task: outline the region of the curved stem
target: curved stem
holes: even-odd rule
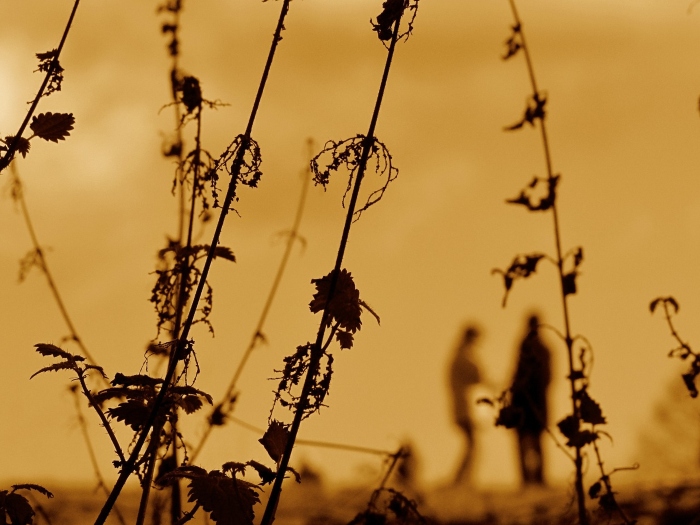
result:
[[[78,373],[78,379],[81,385],[83,393],[89,401],[89,405],[93,407],[101,421],[112,442],[116,452],[121,462],[125,463],[125,457],[118,441],[104,413],[97,402],[96,403],[88,387],[87,387],[83,373]]]
[[[20,139],[26,128],[46,88],[51,77],[59,64],[59,58],[74,19],[80,0],[75,0],[73,7],[60,42],[55,54],[42,83],[19,129],[8,146],[8,149],[5,154],[0,160],[0,172],[11,162],[19,145]]]

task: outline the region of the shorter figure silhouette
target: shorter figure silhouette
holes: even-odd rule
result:
[[[525,485],[544,485],[544,466],[541,442],[542,435],[547,425],[547,390],[551,379],[550,352],[540,338],[538,331],[540,323],[537,315],[531,315],[528,320],[527,330],[520,346],[518,360],[511,388],[511,406],[519,413],[519,423],[516,428],[518,440],[522,480]]]
[[[470,324],[465,330],[462,338],[455,351],[449,370],[449,382],[453,403],[453,414],[455,422],[462,432],[464,440],[464,452],[454,479],[454,485],[470,481],[474,452],[474,440],[473,423],[467,395],[471,388],[481,380],[479,370],[474,361],[473,352],[475,344],[480,334],[479,329]]]

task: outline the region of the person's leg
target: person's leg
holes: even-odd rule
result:
[[[471,475],[471,469],[473,458],[473,432],[471,424],[468,422],[463,422],[459,424],[464,437],[464,450],[462,459],[455,475],[454,484],[457,485],[465,481],[470,481]]]

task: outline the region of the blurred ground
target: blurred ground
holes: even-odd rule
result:
[[[533,489],[515,492],[494,490],[480,492],[464,487],[436,488],[422,492],[407,491],[406,495],[416,500],[428,523],[458,525],[559,525],[576,523],[576,510],[571,489],[559,486],[545,489]],[[364,510],[371,495],[372,487],[354,487],[326,488],[320,483],[313,482],[299,485],[291,484],[285,489],[275,523],[279,525],[340,525],[348,523],[360,512]],[[620,486],[618,498],[628,516],[637,520],[637,525],[690,525],[700,523],[700,478],[683,482]],[[55,490],[55,498],[45,503],[44,508],[53,525],[79,525],[93,523],[104,498],[90,489],[73,487]],[[119,507],[127,523],[133,523],[138,505],[138,493],[129,491],[119,501]],[[593,516],[592,524],[616,524],[622,521],[616,516],[611,519],[592,502],[587,505]],[[192,523],[210,523],[200,512]],[[262,509],[257,507],[257,519],[262,513]],[[167,516],[163,516],[163,524],[168,522]],[[116,524],[117,520],[111,519],[109,523]]]

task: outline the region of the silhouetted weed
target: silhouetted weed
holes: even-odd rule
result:
[[[693,351],[689,344],[683,341],[673,325],[672,316],[678,313],[679,309],[679,304],[673,297],[659,297],[653,300],[650,304],[650,310],[652,315],[660,304],[663,307],[665,318],[672,336],[679,345],[668,352],[668,357],[676,357],[682,360],[690,362],[688,371],[681,375],[683,382],[692,398],[698,397],[699,392],[695,381],[700,373],[700,354]]]
[[[33,525],[34,521],[35,512],[28,500],[25,496],[16,491],[32,491],[37,492],[49,498],[53,498],[53,494],[42,486],[35,484],[19,484],[12,485],[10,490],[0,490],[0,522],[4,525]]]
[[[592,445],[601,476],[590,488],[588,492],[590,498],[596,499],[603,510],[617,513],[625,524],[633,524],[636,520],[630,520],[618,505],[609,477],[619,469],[608,472],[604,468],[597,441],[608,434],[599,428],[606,423],[601,407],[589,394],[590,378],[590,367],[586,365],[590,359],[591,348],[586,339],[579,335],[572,335],[568,305],[568,298],[577,293],[577,279],[583,259],[583,250],[580,246],[563,254],[557,206],[557,192],[561,177],[553,172],[546,126],[546,95],[538,89],[529,52],[514,0],[509,0],[515,22],[511,29],[511,34],[505,43],[508,50],[502,57],[505,61],[523,52],[533,93],[528,99],[522,118],[504,129],[508,131],[520,130],[527,124],[534,128],[540,128],[547,172],[546,177],[536,177],[514,198],[505,201],[509,204],[522,206],[532,213],[550,212],[553,216],[556,257],[538,253],[517,255],[506,270],[493,270],[503,276],[505,291],[503,307],[515,280],[530,277],[536,270],[540,261],[547,260],[556,267],[559,279],[565,329],[563,334],[555,331],[567,347],[572,412],[557,423],[558,430],[566,439],[566,446],[574,450],[573,457],[567,453],[575,464],[575,489],[578,508],[578,521],[580,525],[589,524],[583,481],[583,449]],[[518,407],[511,405],[509,395],[505,393],[496,401],[500,409],[496,424],[511,428],[519,427],[523,416],[518,411]],[[542,186],[546,187],[542,197],[536,197],[535,192]],[[575,351],[579,345],[577,356]]]

